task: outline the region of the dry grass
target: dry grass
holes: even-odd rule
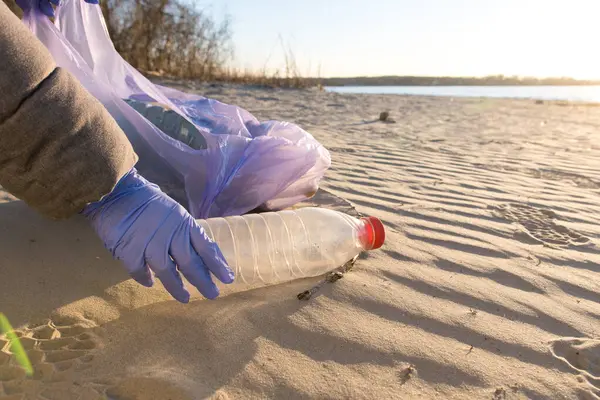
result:
[[[277,72],[270,75],[264,71],[260,72],[257,72],[249,70],[227,69],[222,74],[215,76],[214,80],[220,82],[227,82],[248,85],[254,85],[263,87],[284,88],[306,88],[316,86],[317,84],[316,79],[306,78],[295,73],[290,75],[282,75]]]

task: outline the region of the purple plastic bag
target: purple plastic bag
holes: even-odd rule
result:
[[[294,124],[276,121],[260,122],[250,113],[238,107],[153,84],[125,61],[116,51],[109,36],[100,8],[80,0],[63,0],[58,9],[54,24],[34,6],[24,14],[23,21],[48,48],[58,65],[75,75],[88,91],[102,102],[127,135],[140,159],[136,166],[142,174],[188,208],[194,218],[203,218],[243,214],[258,207],[271,210],[283,209],[312,196],[318,189],[318,184],[331,163],[329,153],[314,137]],[[205,139],[206,149],[195,149],[167,135],[131,107],[122,99],[143,99],[162,104],[178,114],[195,126]]]

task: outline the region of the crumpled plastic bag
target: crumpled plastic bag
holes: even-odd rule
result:
[[[195,218],[239,215],[258,208],[269,210],[283,209],[312,196],[318,189],[319,181],[331,164],[329,152],[311,135],[295,124],[277,121],[260,122],[246,110],[210,99],[153,84],[130,65],[118,54],[111,41],[99,6],[86,3],[82,0],[63,0],[57,11],[57,15],[54,23],[40,13],[35,4],[23,17],[23,21],[50,51],[58,65],[70,72],[103,104],[127,135],[140,159],[136,166],[143,175],[185,206]],[[195,128],[195,132],[201,134],[202,146],[195,148],[168,135],[133,108],[132,102],[155,102],[170,113],[176,113]]]

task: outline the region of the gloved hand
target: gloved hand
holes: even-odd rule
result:
[[[86,206],[82,213],[91,223],[96,232],[116,259],[123,261],[131,277],[141,284],[148,287],[152,286],[153,280],[150,270],[159,278],[166,289],[177,300],[186,304],[189,300],[190,294],[184,287],[179,272],[207,298],[214,299],[220,294],[211,277],[211,271],[222,283],[231,283],[234,279],[234,275],[217,245],[209,239],[203,229],[183,207],[141,176],[134,169],[121,179],[113,191],[98,202]]]
[[[17,5],[24,11],[30,10],[33,5],[37,3],[37,5],[43,14],[47,15],[49,17],[55,17],[54,9],[51,5],[59,6],[61,0],[16,0]],[[99,4],[99,0],[85,0],[86,3],[93,4]]]

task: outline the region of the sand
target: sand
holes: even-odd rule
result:
[[[308,301],[299,301],[295,295],[318,282],[318,278],[221,296],[217,301],[196,300],[185,306],[172,301],[160,287],[145,289],[129,280],[123,270],[106,252],[83,220],[77,218],[59,223],[45,220],[7,194],[0,195],[0,308],[18,328],[37,371],[33,378],[25,378],[0,338],[0,399],[181,399],[288,398],[350,399],[435,398],[445,399],[600,398],[600,129],[600,108],[525,101],[333,94],[316,91],[285,91],[187,85],[209,96],[245,107],[263,119],[281,119],[299,123],[317,137],[332,153],[333,165],[322,187],[349,200],[360,213],[382,218],[389,234],[385,248],[362,256],[352,270],[334,284],[326,284]],[[375,122],[381,111],[388,111],[396,123]]]

